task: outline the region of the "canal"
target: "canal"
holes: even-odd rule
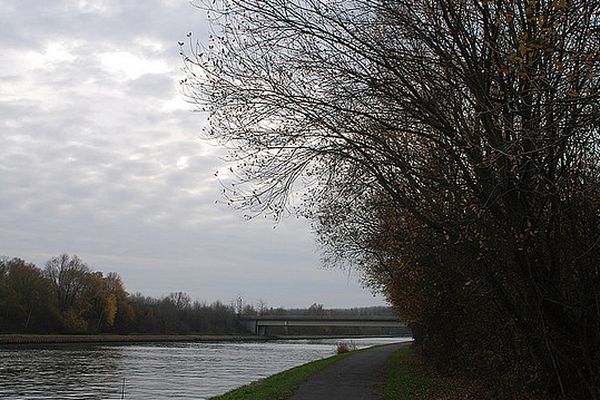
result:
[[[102,400],[121,399],[123,380],[125,380],[125,400],[202,399],[223,393],[236,387],[310,361],[334,355],[337,342],[350,339],[324,339],[320,340],[298,340],[258,342],[170,343],[113,345],[99,344],[83,344],[31,346],[12,346],[0,348],[0,399],[40,400],[51,399],[93,399]],[[367,339],[352,339],[358,349],[380,344],[410,340],[410,338],[371,338]]]

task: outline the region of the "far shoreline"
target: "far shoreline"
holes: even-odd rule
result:
[[[243,335],[178,334],[170,335],[140,334],[128,334],[124,335],[114,334],[100,334],[94,335],[82,334],[0,334],[0,346],[47,344],[117,344],[140,343],[199,342],[261,342],[279,340],[309,340],[332,339],[343,339],[339,336],[281,336],[275,337],[271,336]],[[345,339],[376,338],[393,337],[393,336],[340,335]]]
[[[193,342],[228,341],[232,342],[241,341],[261,341],[265,339],[256,336],[236,335],[219,335],[201,334],[179,335],[175,334],[171,335],[167,334],[163,335],[149,334],[128,334],[124,335],[116,334],[0,334],[0,346],[5,345],[53,344],[104,343],[113,343],[117,344],[132,343],[178,342]]]

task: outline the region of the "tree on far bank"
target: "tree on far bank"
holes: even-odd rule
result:
[[[6,312],[5,316],[15,328],[26,332],[49,325],[51,327],[56,324],[57,314],[47,302],[50,291],[49,283],[44,277],[41,271],[34,265],[18,258],[14,258],[5,262],[6,272],[5,283],[6,297],[5,302]]]
[[[46,262],[44,273],[51,282],[53,292],[55,296],[58,307],[61,312],[65,312],[74,307],[75,303],[79,300],[79,296],[83,293],[86,287],[86,276],[91,272],[88,266],[76,255],[63,254],[52,258]]]

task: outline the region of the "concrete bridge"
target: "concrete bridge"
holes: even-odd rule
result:
[[[259,336],[268,336],[268,327],[283,327],[287,333],[288,327],[351,327],[355,328],[368,327],[391,328],[402,328],[409,329],[397,317],[391,316],[337,316],[333,317],[325,316],[297,315],[287,315],[278,316],[273,315],[269,316],[240,316],[240,323],[243,327]]]

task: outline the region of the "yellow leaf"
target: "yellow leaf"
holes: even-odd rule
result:
[[[519,45],[519,52],[521,55],[522,56],[526,55],[529,50],[529,49],[525,44],[521,43]]]
[[[559,10],[563,10],[565,9],[567,5],[567,1],[565,0],[555,0],[553,3],[554,8],[558,9]]]

